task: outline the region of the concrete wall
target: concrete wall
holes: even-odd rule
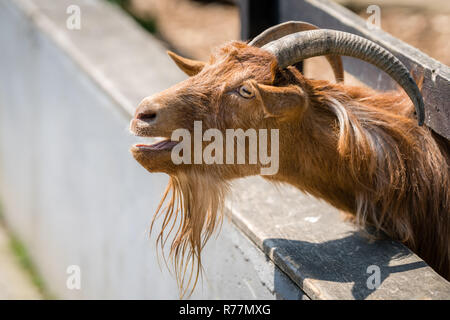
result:
[[[145,96],[165,88],[185,77],[167,59],[162,45],[145,33],[130,19],[103,1],[0,0],[0,195],[7,224],[25,243],[51,292],[61,298],[138,298],[178,298],[175,280],[164,267],[159,268],[156,258],[154,238],[148,239],[147,229],[168,178],[161,174],[149,174],[135,162],[127,150],[136,140],[127,131],[131,110]],[[218,298],[248,299],[303,298],[302,291],[295,285],[234,225],[226,220],[219,238],[210,240],[204,255],[206,275],[192,297],[201,299]],[[69,30],[65,27],[66,9],[72,3],[82,8],[82,30]],[[66,286],[68,265],[79,265],[82,273],[81,290],[69,290]]]

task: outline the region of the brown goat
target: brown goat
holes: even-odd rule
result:
[[[171,246],[171,253],[180,287],[196,282],[201,268],[201,250],[221,218],[220,213],[229,181],[236,178],[260,174],[261,164],[173,164],[171,153],[178,142],[169,140],[173,131],[182,127],[193,133],[194,121],[202,121],[203,130],[215,128],[224,133],[226,129],[256,129],[275,128],[279,130],[279,169],[276,174],[264,176],[269,181],[287,183],[326,201],[344,212],[353,215],[355,223],[362,227],[371,226],[408,246],[447,280],[450,276],[449,218],[450,206],[450,150],[448,141],[436,135],[426,127],[418,125],[414,117],[414,106],[403,91],[381,92],[366,88],[305,78],[295,67],[280,67],[280,58],[272,52],[241,42],[231,42],[215,50],[207,63],[191,60],[169,53],[178,66],[190,76],[185,81],[142,101],[131,124],[131,132],[140,136],[168,138],[162,142],[151,145],[134,145],[131,150],[136,160],[150,172],[163,172],[170,175],[170,183],[157,210],[164,215],[162,229],[158,239],[163,247],[169,233],[174,232],[175,236]],[[191,276],[185,278],[189,267]],[[167,208],[161,208],[168,201]]]

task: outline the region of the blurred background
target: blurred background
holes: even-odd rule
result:
[[[105,111],[108,105],[115,103],[123,105],[129,112],[146,95],[160,90],[184,78],[179,72],[165,67],[164,49],[170,49],[190,58],[206,60],[212,48],[227,41],[242,38],[239,0],[111,0],[81,1],[80,5],[99,7],[93,3],[104,2],[114,9],[91,11],[97,14],[83,18],[88,33],[72,34],[70,40],[80,44],[79,53],[63,39],[69,34],[64,25],[68,13],[57,11],[72,2],[66,1],[64,5],[52,6],[51,1],[0,0],[0,21],[18,21],[14,30],[12,24],[0,30],[0,66],[5,75],[0,82],[0,123],[10,124],[0,129],[0,160],[2,191],[0,201],[6,214],[0,215],[0,299],[93,298],[177,298],[176,285],[168,272],[159,270],[146,228],[168,178],[161,175],[148,177],[125,150],[134,141],[126,133],[127,121],[115,111]],[[381,29],[446,65],[450,66],[450,0],[336,0],[365,20],[371,15],[367,11],[368,5],[378,5],[381,10]],[[79,64],[90,70],[100,86],[88,85],[89,80],[75,70],[70,61],[59,55],[29,24],[35,6],[46,13],[55,24],[55,30],[44,20],[35,19],[40,28],[51,34],[66,52],[71,52]],[[129,34],[130,41],[122,46],[104,34],[104,30],[114,29],[115,19],[109,15],[119,11],[133,18],[142,32]],[[67,266],[80,265],[93,285],[85,293],[65,293],[67,271],[59,265]],[[218,260],[210,263],[210,270],[226,278],[226,268],[237,268],[251,279],[252,273],[248,266],[231,261],[223,264]],[[305,75],[332,79],[331,74],[319,58],[305,62]],[[218,285],[210,284],[196,298],[233,297],[235,287],[218,289]],[[145,39],[144,31],[159,39],[157,44],[130,46]],[[104,154],[124,154],[109,157],[107,162],[89,155],[100,146]],[[148,200],[136,195],[135,185],[150,186]],[[157,66],[147,75],[138,75],[140,66],[153,61]],[[106,113],[111,115],[111,126],[98,131],[98,121],[104,121]],[[92,64],[82,56],[85,48],[93,48]],[[92,118],[90,105],[105,106]],[[62,113],[65,103],[78,113]],[[152,57],[142,55],[141,48],[158,54]],[[102,72],[116,84],[95,77]],[[106,195],[92,199],[97,190],[101,190]],[[108,51],[119,55],[108,62]],[[212,244],[211,257],[220,256]],[[98,87],[112,94],[102,97]],[[120,25],[130,28],[128,22],[116,22]],[[135,223],[130,222],[130,214],[138,212],[133,218]],[[66,84],[67,79],[73,79],[72,87]],[[53,117],[62,125],[54,126]],[[134,71],[123,74],[125,67]],[[82,250],[89,247],[93,251],[88,253]],[[64,263],[54,262],[55,256]],[[260,1],[264,7],[270,1]],[[148,274],[145,280],[139,275]],[[148,87],[141,87],[144,80]],[[71,163],[79,160],[81,165]],[[132,280],[127,277],[136,274]],[[72,150],[76,147],[80,154]],[[84,220],[78,221],[80,214]]]
[[[240,24],[238,0],[108,0],[117,4],[138,20],[145,28],[166,42],[170,46],[190,57],[202,60],[207,59],[211,48],[227,41],[240,38]],[[450,66],[450,2],[446,0],[338,0],[333,1],[340,4],[357,14],[363,19],[367,19],[371,14],[366,11],[370,5],[378,5],[381,10],[381,28],[394,36],[419,49],[433,58],[445,64]],[[264,5],[265,0],[260,3]]]

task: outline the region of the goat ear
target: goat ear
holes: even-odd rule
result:
[[[253,84],[257,90],[257,96],[261,101],[266,118],[274,117],[284,119],[294,117],[297,115],[301,115],[307,106],[308,99],[304,91],[300,87],[291,85],[292,86],[279,87],[254,83]]]
[[[202,70],[205,65],[205,63],[201,61],[193,60],[186,58],[180,56],[171,51],[167,51],[167,53],[171,58],[183,72],[184,72],[189,76],[193,76],[197,74]]]

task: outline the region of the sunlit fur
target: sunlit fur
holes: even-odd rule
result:
[[[275,128],[280,130],[280,168],[276,175],[264,177],[270,181],[287,183],[326,201],[346,213],[354,217],[353,221],[364,229],[370,227],[385,235],[402,242],[421,257],[446,279],[450,277],[449,226],[450,197],[449,142],[435,134],[425,126],[419,127],[413,116],[413,105],[403,91],[379,92],[363,87],[355,87],[306,78],[293,67],[282,70],[277,69],[275,57],[264,51],[239,42],[232,42],[216,50],[201,72],[160,94],[140,106],[137,111],[151,108],[157,101],[165,130],[180,128],[192,128],[193,120],[203,120],[204,129],[217,128],[223,131],[227,128]],[[169,159],[156,158],[133,152],[136,159],[151,172],[166,172],[171,176],[168,188],[158,212],[165,217],[158,240],[163,248],[169,229],[173,234],[171,253],[180,287],[195,286],[201,267],[201,252],[206,241],[211,235],[221,218],[221,210],[230,179],[259,174],[259,165],[183,165],[175,168]],[[255,99],[242,99],[234,90],[245,82],[255,93]]]

